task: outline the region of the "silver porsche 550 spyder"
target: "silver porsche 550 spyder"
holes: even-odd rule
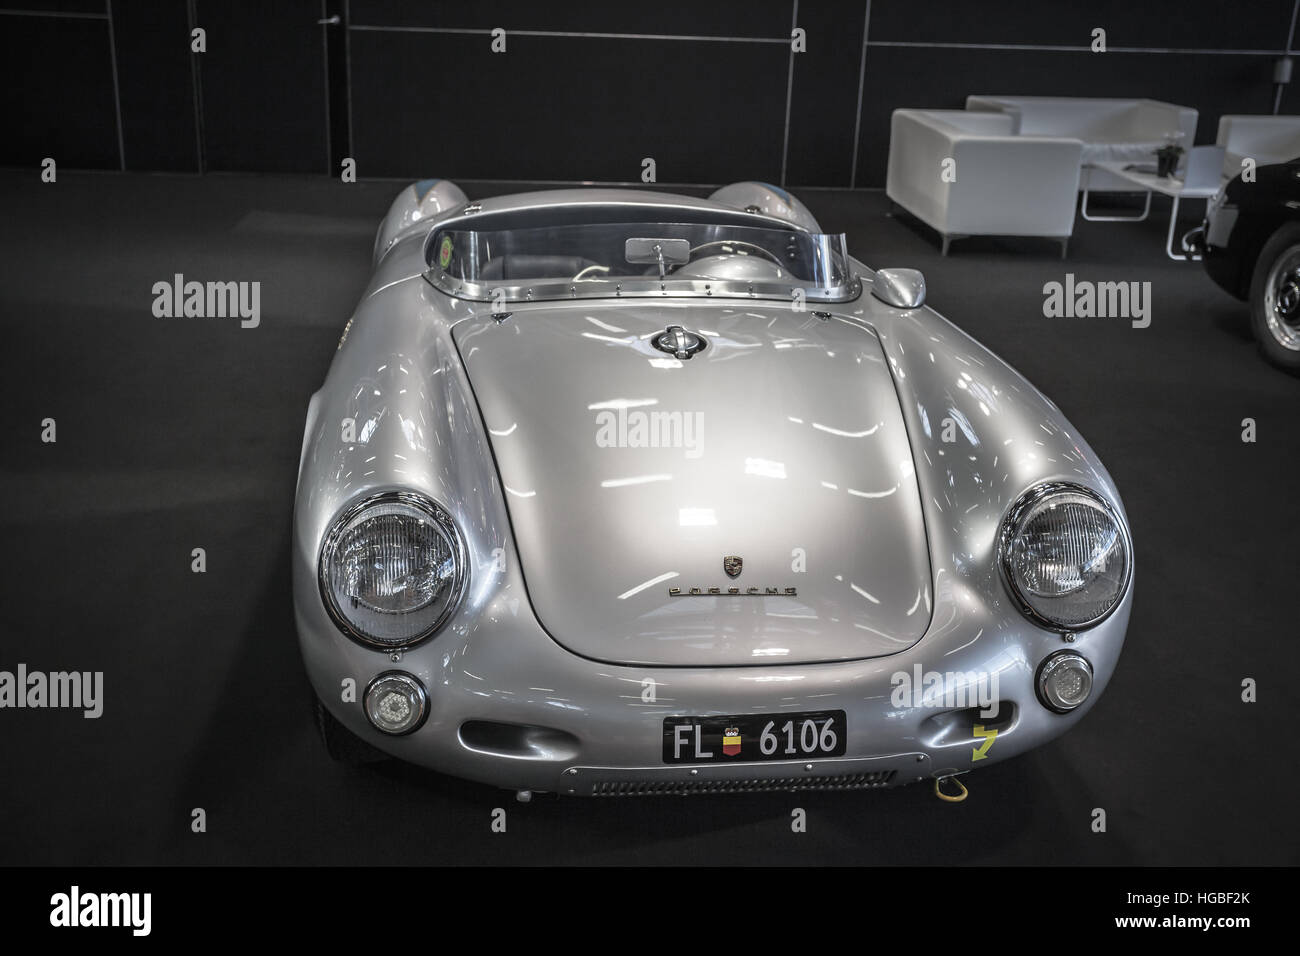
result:
[[[324,385],[309,402],[297,490],[292,554],[297,630],[326,742],[335,756],[374,752],[516,791],[596,796],[814,789],[872,789],[956,776],[1044,743],[1075,725],[1106,687],[1123,644],[1132,601],[1133,549],[1122,504],[1106,469],[1057,408],[1014,370],[924,304],[924,280],[911,269],[868,270],[789,193],[761,183],[737,183],[702,199],[641,190],[569,189],[470,201],[453,183],[428,179],[401,192],[376,236],[374,278],[346,327]]]

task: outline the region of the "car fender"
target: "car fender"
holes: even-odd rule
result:
[[[401,191],[392,203],[377,232],[373,251],[372,264],[377,265],[391,249],[398,238],[408,231],[420,227],[427,227],[431,221],[465,206],[468,200],[464,192],[453,182],[443,179],[425,179],[413,183]]]

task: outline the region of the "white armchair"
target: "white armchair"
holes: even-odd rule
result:
[[[1077,138],[1015,135],[1013,117],[1001,112],[899,109],[892,114],[886,193],[891,200],[940,233],[945,256],[952,239],[970,236],[1035,236],[1059,240],[1063,258],[1074,223],[1082,144]]]
[[[1241,173],[1243,159],[1253,158],[1258,166],[1282,162],[1300,157],[1300,116],[1276,115],[1225,115],[1220,118],[1216,143],[1225,149],[1223,177],[1233,178]]]

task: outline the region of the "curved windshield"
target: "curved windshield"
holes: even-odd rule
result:
[[[426,247],[430,281],[452,295],[471,299],[517,301],[592,296],[664,295],[733,295],[790,298],[800,289],[807,298],[841,301],[855,296],[843,235],[813,234],[794,229],[729,224],[640,221],[566,224],[504,229],[474,229],[469,222],[436,229]]]

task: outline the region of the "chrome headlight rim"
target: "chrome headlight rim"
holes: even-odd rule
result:
[[[437,633],[459,608],[466,590],[468,574],[468,550],[463,536],[448,510],[428,495],[406,489],[390,489],[371,494],[342,509],[334,518],[321,544],[317,557],[317,582],[322,601],[330,619],[343,634],[363,646],[389,653],[402,652],[424,642]],[[419,510],[437,524],[451,543],[455,554],[455,565],[451,596],[442,612],[435,621],[418,634],[399,643],[381,641],[355,627],[338,608],[329,585],[327,559],[333,552],[349,525],[365,511],[378,505],[399,503]]]
[[[1064,634],[1076,633],[1099,625],[1112,615],[1122,605],[1131,585],[1134,564],[1132,542],[1127,524],[1117,509],[1102,495],[1090,488],[1073,482],[1049,481],[1037,484],[1030,488],[1017,499],[1003,520],[998,543],[998,563],[1004,586],[1021,612],[1029,619],[1045,629]],[[1011,567],[1011,546],[1016,533],[1026,513],[1045,498],[1060,494],[1078,494],[1091,500],[1102,508],[1115,523],[1122,538],[1125,554],[1125,576],[1114,604],[1102,613],[1089,620],[1067,625],[1048,618],[1033,607],[1021,591]]]

